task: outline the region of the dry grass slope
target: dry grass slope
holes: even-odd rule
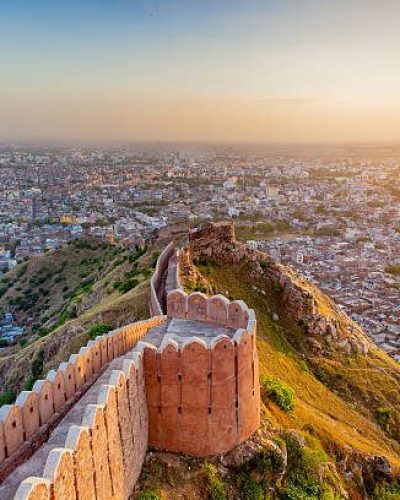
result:
[[[215,292],[228,292],[230,298],[245,300],[248,305],[255,309],[258,321],[258,344],[261,375],[271,375],[285,382],[295,390],[295,408],[292,414],[285,413],[272,403],[265,406],[265,419],[273,425],[298,429],[311,429],[318,435],[326,450],[338,456],[345,447],[349,446],[363,453],[385,455],[396,469],[400,467],[400,444],[386,435],[373,418],[369,405],[372,399],[376,404],[386,404],[399,408],[399,379],[400,371],[398,365],[386,355],[378,349],[373,349],[368,359],[308,359],[293,347],[291,340],[292,331],[289,324],[273,322],[271,318],[276,306],[273,299],[254,291],[244,268],[221,266],[207,266],[199,269],[211,284]],[[329,383],[324,384],[315,376],[314,371],[319,367],[321,371],[320,379],[327,373],[340,373],[342,382],[337,384],[337,388],[331,388]],[[296,330],[295,335],[302,334]],[[279,312],[284,315],[281,308]]]

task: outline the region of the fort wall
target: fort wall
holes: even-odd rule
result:
[[[150,283],[150,311],[153,316],[158,316],[164,314],[162,305],[160,302],[159,295],[160,295],[163,276],[167,270],[169,262],[175,250],[172,242],[168,245],[167,245],[160,255],[157,261],[155,270],[151,278]]]
[[[47,438],[50,432],[57,424],[65,413],[73,406],[102,373],[109,362],[131,350],[138,340],[144,336],[149,329],[163,322],[166,318],[161,316],[125,326],[88,342],[87,346],[81,348],[78,354],[71,355],[68,362],[61,363],[57,370],[51,370],[45,380],[37,380],[34,385],[32,391],[22,391],[17,398],[15,404],[9,405],[3,405],[0,409],[0,479],[4,478],[20,463],[28,458]]]
[[[121,500],[129,497],[139,476],[148,444],[148,419],[143,371],[143,349],[139,345],[123,358],[120,370],[109,370],[108,383],[100,386],[97,391],[97,402],[88,404],[84,407],[81,425],[72,424],[67,430],[64,445],[51,449],[47,455],[42,477],[30,477],[23,480],[19,486],[14,498],[18,500],[58,500],[95,498],[103,500],[116,499]]]
[[[240,328],[232,339],[224,335],[215,338],[208,347],[204,341],[195,337],[189,338],[181,347],[172,339],[158,349],[149,344],[144,344],[144,367],[150,431],[149,436],[149,445],[157,449],[184,453],[194,456],[205,456],[225,453],[251,436],[258,428],[260,423],[258,367],[257,355],[253,343],[252,334]]]
[[[167,317],[171,319],[175,318],[193,320],[212,323],[234,329],[242,328],[247,329],[250,321],[252,321],[251,325],[254,326],[255,316],[253,310],[249,309],[242,300],[230,301],[222,295],[216,295],[209,297],[200,292],[195,292],[188,295],[181,289],[176,289],[169,292],[167,296]]]

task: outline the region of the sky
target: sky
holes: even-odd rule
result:
[[[78,0],[0,0],[0,140],[76,140],[313,142],[400,141],[400,0]]]

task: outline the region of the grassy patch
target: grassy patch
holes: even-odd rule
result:
[[[294,408],[293,396],[294,394],[293,389],[283,382],[278,379],[271,377],[261,376],[261,384],[266,392],[268,397],[278,405],[283,411],[287,412],[291,412]]]
[[[106,334],[113,329],[109,324],[101,323],[91,327],[88,332],[89,337],[93,340],[98,336],[100,336]]]
[[[214,465],[206,462],[204,468],[210,500],[226,500],[226,487],[219,474],[218,471]]]

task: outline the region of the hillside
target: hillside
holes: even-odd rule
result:
[[[177,458],[167,454],[155,454],[149,458],[142,476],[142,490],[156,492],[160,498],[224,498],[263,499],[266,491],[272,497],[291,499],[344,498],[400,499],[399,475],[400,467],[400,365],[369,341],[361,329],[339,311],[327,296],[289,269],[276,265],[264,254],[249,252],[238,242],[225,235],[216,234],[210,229],[193,236],[189,249],[181,253],[181,282],[188,292],[198,290],[210,293],[222,293],[230,299],[242,299],[255,310],[258,326],[258,347],[263,404],[262,429],[252,441],[227,457],[213,459],[208,462]],[[271,278],[276,272],[291,282],[283,287]],[[313,307],[298,314],[302,306],[299,298],[302,294]],[[322,320],[326,320],[329,329],[324,329]],[[290,295],[289,288],[295,290],[295,295]]]
[[[158,253],[157,248],[130,250],[93,239],[77,240],[57,251],[32,258],[2,278],[0,308],[4,311],[12,311],[20,324],[27,325],[24,335],[15,343],[0,350],[0,382],[2,389],[1,403],[12,401],[16,393],[25,388],[30,388],[35,380],[87,343],[91,329],[98,324],[109,330],[148,316],[148,279],[152,272]]]

